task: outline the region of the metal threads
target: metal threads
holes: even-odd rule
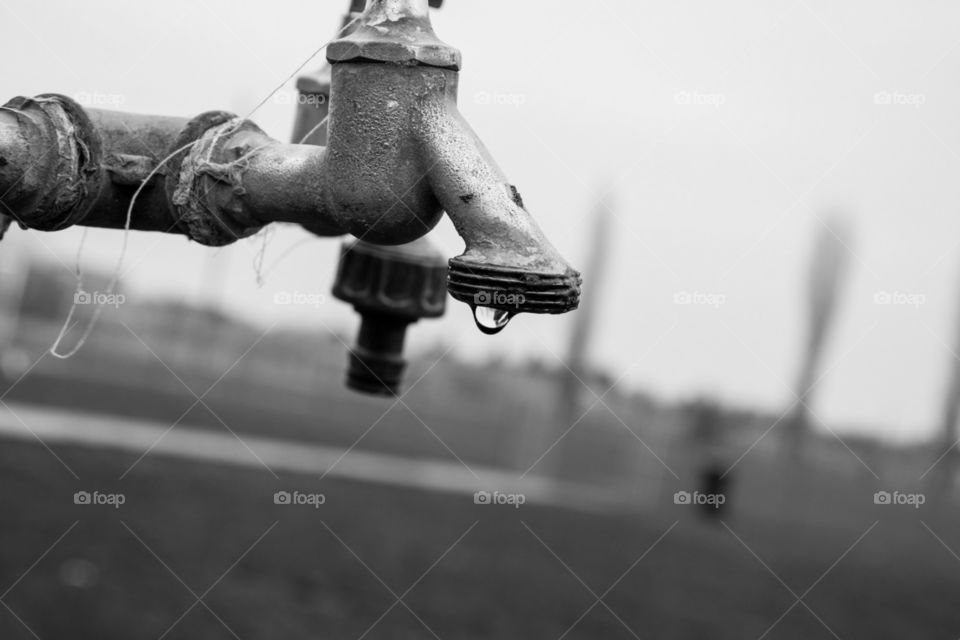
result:
[[[454,258],[449,261],[448,291],[453,298],[469,305],[503,309],[517,313],[537,313],[558,314],[574,310],[579,306],[581,277],[578,272],[571,270],[564,274],[545,274],[510,268],[472,264],[459,258]]]

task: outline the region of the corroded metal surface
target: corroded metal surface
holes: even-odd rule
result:
[[[424,84],[443,70],[431,67],[404,67],[386,64],[336,63],[333,68],[332,100],[327,151],[329,163],[325,178],[331,212],[339,225],[354,235],[379,244],[400,244],[412,241],[430,231],[440,220],[442,209],[427,178],[429,164],[423,150],[418,100],[424,92]]]
[[[3,145],[0,149],[0,192],[3,196],[1,212],[17,220],[21,225],[47,231],[55,231],[75,224],[82,220],[90,202],[97,192],[97,174],[101,157],[101,149],[88,116],[75,102],[66,97],[50,94],[32,98],[15,98],[0,108],[0,118],[4,123]],[[30,211],[29,220],[21,214]]]
[[[250,235],[269,223],[277,221],[322,224],[325,210],[321,179],[324,149],[313,146],[284,144],[268,137],[255,125],[226,112],[209,112],[190,119],[82,109],[68,97],[39,100],[17,98],[0,111],[0,193],[5,193],[0,210],[28,228],[50,231],[77,225],[119,229],[125,227],[130,202],[139,189],[130,221],[130,229],[183,234],[203,244],[217,247]]]

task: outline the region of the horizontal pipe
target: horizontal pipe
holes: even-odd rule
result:
[[[204,245],[221,246],[253,234],[271,222],[295,222],[320,235],[340,235],[344,232],[331,221],[323,197],[322,180],[325,152],[323,147],[285,144],[272,139],[251,123],[224,112],[209,112],[191,119],[85,109],[66,96],[47,95],[35,99],[17,98],[0,109],[0,212],[28,228],[54,232],[72,225],[120,229],[126,227],[131,201],[137,196],[128,226],[133,230],[183,234]]]
[[[131,199],[144,180],[150,179],[139,192],[131,221],[131,228],[137,230],[176,233],[187,233],[179,224],[166,192],[165,179],[170,173],[170,163],[160,164],[175,148],[180,135],[188,123],[188,119],[123,113],[92,109],[87,111],[100,141],[102,156],[100,160],[99,191],[80,225],[107,228],[124,228]]]

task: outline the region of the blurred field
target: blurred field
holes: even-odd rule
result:
[[[49,452],[38,446],[2,441],[0,445],[0,514],[0,564],[6,609],[0,609],[0,638],[15,640],[33,638],[11,611],[43,639],[200,638],[361,638],[425,638],[433,633],[442,638],[758,638],[780,619],[764,638],[955,639],[960,633],[960,562],[922,525],[920,518],[951,548],[960,549],[956,520],[927,511],[875,509],[864,517],[837,519],[842,525],[752,519],[734,512],[724,525],[700,521],[688,507],[678,506],[640,515],[597,515],[526,505],[520,508],[473,505],[472,499],[291,475],[278,482],[264,472],[201,466],[148,455],[123,482],[116,480],[135,456],[56,446],[55,451],[79,477],[77,481]],[[325,493],[328,502],[319,509],[273,505],[273,492],[281,489]],[[73,505],[72,494],[79,489],[124,492],[128,502],[120,508]],[[815,614],[798,603],[777,577],[800,596]],[[880,521],[844,557],[840,558],[875,521]],[[614,584],[601,606],[589,607]],[[402,605],[390,606],[409,588]],[[190,589],[206,603],[195,605]],[[650,549],[675,521],[677,525]]]
[[[334,337],[260,330],[209,311],[170,304],[130,305],[104,321],[80,355],[64,362],[45,356],[73,284],[28,286],[27,310],[0,354],[0,392],[8,403],[49,412],[64,428],[77,427],[77,411],[101,425],[103,413],[127,427],[132,419],[183,430],[344,450],[357,443],[354,453],[449,465],[464,476],[459,461],[546,482],[550,476],[609,496],[619,513],[594,512],[546,506],[531,500],[520,508],[475,504],[467,491],[439,493],[320,476],[283,473],[279,481],[258,465],[249,469],[171,459],[154,451],[120,480],[142,451],[121,452],[0,439],[0,605],[0,640],[399,638],[451,638],[880,639],[954,639],[960,636],[960,522],[955,508],[877,506],[871,496],[878,490],[916,491],[935,453],[930,447],[895,448],[864,438],[812,437],[810,468],[787,470],[778,456],[777,416],[724,406],[709,423],[722,437],[695,438],[697,410],[614,389],[569,432],[541,466],[536,462],[566,425],[555,411],[561,371],[532,362],[516,366],[460,363],[442,347],[413,357],[404,405],[343,392],[344,344]],[[732,474],[724,522],[703,520],[695,507],[673,504],[673,492],[696,490],[706,460],[732,463],[747,452]],[[119,509],[73,504],[76,490],[123,493],[127,502]],[[274,505],[276,490],[325,494],[322,507]],[[601,392],[614,382],[588,379]],[[13,413],[0,418],[20,430]]]

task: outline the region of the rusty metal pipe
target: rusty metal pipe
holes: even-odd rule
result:
[[[325,172],[326,153],[323,147],[282,143],[271,138],[250,121],[231,120],[207,129],[187,155],[180,169],[179,183],[172,200],[184,216],[209,221],[206,212],[212,212],[228,230],[242,234],[248,229],[258,229],[271,222],[288,222],[299,223],[322,235],[339,235],[343,233],[330,224],[321,177]]]
[[[38,148],[31,149],[26,143],[27,125],[18,121],[16,112],[0,107],[0,182],[3,186],[0,190],[0,201],[6,198],[10,201],[12,209],[20,204],[15,198],[11,196],[11,192],[19,186],[29,170],[43,158]],[[0,208],[0,213],[8,213],[4,209]]]
[[[29,151],[21,141],[22,127],[17,121],[16,115],[10,111],[0,108],[0,150],[23,150],[23,153],[12,153],[8,152],[4,155],[0,154],[0,184],[7,185],[0,188],[0,240],[2,240],[7,230],[14,221],[13,215],[18,207],[23,206],[11,192],[18,186],[31,164],[29,156]],[[5,198],[9,201],[9,206],[5,202]]]
[[[211,112],[189,119],[85,109],[66,96],[49,95],[34,99],[16,98],[0,110],[0,212],[14,218],[24,227],[53,231],[76,225],[123,229],[132,197],[139,190],[130,224],[132,230],[179,233],[205,245],[220,246],[252,234],[271,222],[294,222],[322,235],[342,235],[328,218],[323,191],[325,149],[319,146],[282,144],[266,135],[255,125],[226,112]]]
[[[170,204],[165,188],[166,178],[171,175],[169,163],[158,168],[159,163],[175,149],[180,133],[189,123],[189,119],[124,113],[114,111],[89,109],[86,113],[93,128],[85,136],[95,142],[101,150],[97,175],[97,190],[91,192],[87,212],[75,223],[85,226],[117,229],[124,227],[131,198],[144,180],[150,178],[138,197],[134,214],[131,219],[131,228],[143,231],[183,233]]]
[[[322,175],[325,156],[325,148],[312,145],[285,144],[273,141],[250,155],[248,167],[243,178],[243,187],[246,192],[241,199],[254,217],[265,222],[288,222],[308,225],[316,220],[326,208],[317,176]]]
[[[186,119],[129,114],[83,108],[69,97],[50,94],[34,98],[14,98],[0,109],[0,116],[7,124],[6,131],[14,121],[18,127],[13,135],[5,134],[0,142],[0,157],[21,159],[14,170],[0,169],[0,210],[15,218],[23,227],[46,231],[56,231],[76,224],[109,228],[122,228],[126,221],[128,206],[134,192],[147,177],[154,174],[141,191],[130,225],[135,230],[187,233],[180,224],[164,187],[180,159],[176,157],[163,166],[158,167],[161,160],[174,150],[192,123]]]
[[[72,224],[78,217],[78,212],[90,187],[90,174],[100,153],[95,144],[79,145],[75,142],[83,137],[83,129],[89,129],[89,122],[77,105],[72,109],[63,108],[53,96],[39,96],[35,99],[17,98],[0,107],[0,122],[4,123],[0,149],[0,211],[22,225],[51,231]],[[29,220],[24,220],[21,214],[27,210],[32,214]]]

